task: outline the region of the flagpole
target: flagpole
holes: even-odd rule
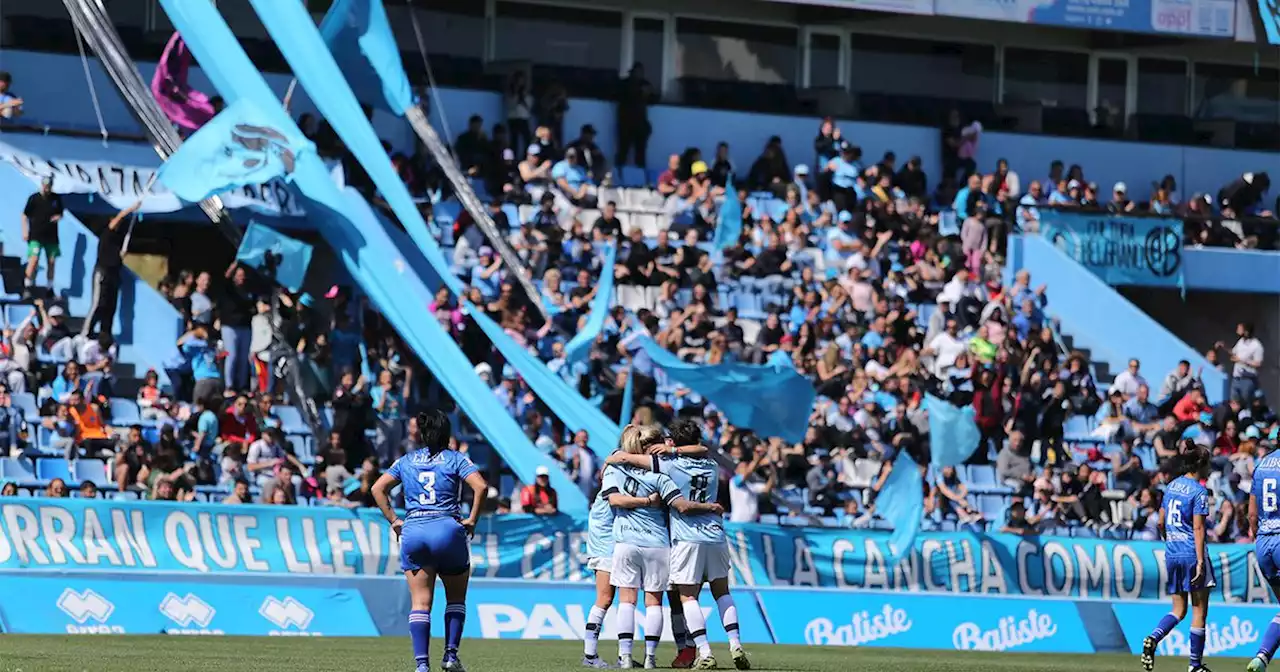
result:
[[[288,112],[290,107],[292,98],[294,94],[298,82],[297,78],[293,78],[290,83],[286,91],[283,101],[283,106],[285,111]]]
[[[126,255],[128,251],[133,229],[139,217],[136,211],[131,217],[129,226],[121,248],[120,255],[122,259]],[[144,188],[140,197],[139,203],[145,199],[158,179],[158,170],[153,174]]]

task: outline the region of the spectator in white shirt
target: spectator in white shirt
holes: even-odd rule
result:
[[[1136,395],[1139,387],[1148,384],[1139,372],[1140,368],[1140,361],[1135,358],[1128,361],[1128,368],[1117,375],[1111,385],[1110,389],[1121,392],[1126,400],[1130,399]]]
[[[1264,348],[1260,340],[1255,337],[1252,324],[1242,322],[1237,325],[1236,332],[1239,338],[1231,350],[1231,360],[1233,364],[1231,386],[1231,396],[1245,404],[1250,404],[1258,387],[1258,371],[1262,364]]]
[[[270,428],[264,432],[261,438],[250,444],[247,457],[245,461],[244,470],[255,478],[261,487],[272,478],[277,467],[286,461],[287,457],[283,444],[285,440],[277,428]]]
[[[935,336],[928,344],[921,354],[934,356],[933,371],[935,375],[941,377],[945,371],[953,366],[960,354],[966,351],[966,343],[958,338],[958,325],[955,319],[948,318],[943,332]]]
[[[729,519],[733,522],[757,522],[759,515],[759,496],[770,494],[776,482],[776,469],[770,468],[768,479],[763,483],[751,480],[756,470],[766,461],[767,445],[762,442],[756,448],[751,461],[744,460],[740,461],[730,482],[730,508]]]

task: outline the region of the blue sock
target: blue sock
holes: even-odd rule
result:
[[[1150,636],[1158,642],[1162,640],[1165,636],[1177,626],[1180,621],[1174,614],[1170,613],[1164,616],[1153,631]]]
[[[1190,631],[1190,652],[1189,663],[1192,668],[1196,668],[1202,666],[1202,656],[1205,644],[1205,629],[1193,627]]]
[[[430,624],[430,612],[422,610],[412,610],[408,617],[410,633],[415,660],[419,664],[429,664]]]
[[[1280,616],[1276,616],[1271,622],[1265,632],[1257,655],[1266,662],[1270,662],[1280,644]]]
[[[459,647],[463,632],[465,620],[466,608],[464,603],[452,603],[447,605],[445,613],[446,654],[452,653],[456,654]]]

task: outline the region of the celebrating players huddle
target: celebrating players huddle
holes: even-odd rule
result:
[[[663,593],[669,593],[673,633],[679,653],[672,666],[678,668],[715,669],[717,665],[708,641],[705,620],[697,599],[703,584],[709,582],[729,641],[731,655],[737,669],[751,669],[738,633],[737,610],[728,588],[730,564],[720,505],[714,502],[718,492],[719,471],[716,463],[708,458],[697,423],[682,420],[674,422],[666,435],[656,426],[627,425],[623,430],[620,449],[605,461],[601,488],[591,507],[588,528],[588,568],[596,573],[597,598],[586,623],[583,666],[602,669],[609,667],[598,655],[598,642],[605,615],[617,595],[618,666],[624,669],[641,667],[632,656],[638,594],[644,593],[645,670],[657,668],[656,652],[664,624]]]

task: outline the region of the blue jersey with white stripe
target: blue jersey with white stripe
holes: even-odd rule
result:
[[[617,468],[613,465],[606,465],[602,473],[602,485],[590,508],[588,520],[587,558],[612,558],[614,546],[613,528],[615,515],[614,509],[608,502],[609,495],[619,492],[620,487]]]
[[[1276,535],[1280,534],[1280,485],[1280,454],[1272,453],[1257,462],[1254,471],[1250,493],[1257,498],[1258,535]]]
[[[1163,504],[1165,512],[1166,547],[1166,557],[1183,559],[1196,557],[1196,550],[1194,532],[1194,515],[1208,515],[1208,498],[1207,489],[1196,480],[1182,475],[1166,487]]]
[[[693,502],[706,503],[716,501],[719,489],[719,468],[712,459],[681,456],[659,461],[660,472],[668,475],[676,484],[685,498]],[[722,515],[712,513],[682,514],[674,509],[671,513],[671,540],[703,544],[715,544],[726,542]]]
[[[646,506],[638,508],[615,508],[613,534],[615,543],[623,543],[645,548],[670,547],[666,512],[658,507]],[[673,479],[664,474],[623,465],[618,467],[618,486],[622,493],[635,497],[646,498],[655,493],[667,504],[682,496]]]
[[[459,452],[448,449],[433,453],[426,449],[421,449],[399,458],[387,472],[401,482],[407,511],[406,523],[419,519],[428,519],[442,517],[460,518],[460,500],[462,483],[468,476],[479,471],[467,456]]]

